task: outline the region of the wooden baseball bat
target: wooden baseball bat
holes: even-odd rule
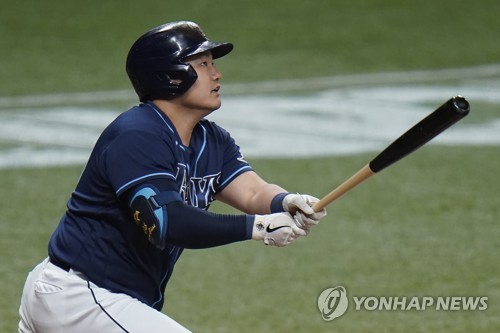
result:
[[[467,100],[461,96],[456,96],[451,98],[438,108],[411,128],[392,143],[365,166],[358,171],[348,179],[322,198],[322,199],[313,206],[314,211],[318,212],[337,199],[370,177],[416,150],[464,117],[470,112],[470,106]]]

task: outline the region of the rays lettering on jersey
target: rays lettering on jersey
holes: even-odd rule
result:
[[[176,180],[179,185],[180,183],[180,194],[186,203],[192,206],[207,210],[213,199],[216,187],[219,183],[221,174],[219,173],[212,175],[206,175],[202,177],[189,177],[189,168],[184,164],[179,163],[177,169]]]

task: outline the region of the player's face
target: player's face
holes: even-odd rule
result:
[[[217,109],[221,106],[220,96],[219,92],[220,86],[219,80],[221,79],[222,75],[214,65],[212,56],[209,51],[186,60],[186,62],[192,66],[198,75],[197,79],[187,92],[180,96],[181,101],[185,107],[209,113]]]

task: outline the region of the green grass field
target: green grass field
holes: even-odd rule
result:
[[[327,217],[309,236],[284,249],[265,247],[255,242],[245,242],[208,250],[186,251],[169,283],[165,312],[195,332],[495,332],[500,330],[500,269],[497,265],[500,255],[500,178],[500,151],[498,146],[478,146],[464,147],[433,146],[426,147],[389,168],[331,206]],[[75,2],[21,0],[2,4],[0,15],[0,97],[63,92],[102,91],[130,88],[124,69],[124,60],[130,44],[145,30],[170,20],[187,19],[199,22],[213,39],[234,41],[236,50],[219,65],[227,83],[387,71],[466,67],[500,62],[499,23],[500,2],[495,0],[463,1],[441,0],[410,2],[393,0],[243,1],[193,1],[176,3],[148,0],[124,5],[119,0]],[[0,332],[15,332],[17,325],[17,310],[24,280],[30,268],[46,256],[47,241],[65,209],[65,204],[82,170],[80,165],[68,167],[0,169]],[[352,303],[345,315],[331,322],[323,321],[316,305],[317,298],[324,289],[338,285],[346,286],[349,296],[488,296],[488,309],[484,311],[356,311]],[[290,190],[321,196],[369,161],[373,154],[309,159],[251,159],[252,166],[265,178]],[[471,123],[500,118],[499,105],[484,103],[472,106]],[[220,205],[214,205],[214,211],[233,212]],[[0,140],[0,149],[10,144]]]
[[[500,163],[496,148],[456,148],[426,147],[372,179],[330,207],[328,217],[309,236],[286,248],[267,248],[258,243],[246,242],[208,250],[186,251],[167,290],[166,312],[195,331],[214,332],[370,332],[374,331],[451,332],[493,332],[499,329],[498,304],[500,297],[500,270],[496,264],[500,247],[500,199],[497,194],[500,182],[496,176]],[[64,208],[67,194],[71,191],[80,173],[80,167],[46,169],[4,170],[0,181],[3,197],[9,193],[9,201],[2,200],[1,249],[2,263],[0,267],[3,285],[0,307],[2,311],[1,331],[14,331],[19,296],[24,277],[31,266],[45,256],[47,240]],[[489,296],[489,308],[485,311],[355,311],[352,305],[344,316],[332,322],[324,322],[315,305],[321,290],[341,284],[355,295],[418,296]],[[253,165],[267,179],[283,184],[290,189],[322,194],[368,160],[372,156],[362,155],[357,157],[310,160],[252,160]],[[299,181],[304,173],[308,174],[307,180]],[[328,175],[327,181],[318,175]]]

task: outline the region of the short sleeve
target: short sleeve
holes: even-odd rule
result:
[[[143,131],[136,130],[134,131],[127,131],[116,137],[103,153],[102,157],[104,166],[105,173],[117,195],[119,195],[137,183],[148,179],[165,177],[175,180],[175,166],[173,153],[165,138]]]
[[[222,132],[225,144],[223,160],[222,172],[221,176],[220,185],[218,189],[219,192],[223,190],[228,184],[238,176],[242,173],[253,170],[249,163],[245,160],[243,155],[240,150],[240,148],[235,141],[227,131],[221,128],[220,129]]]

